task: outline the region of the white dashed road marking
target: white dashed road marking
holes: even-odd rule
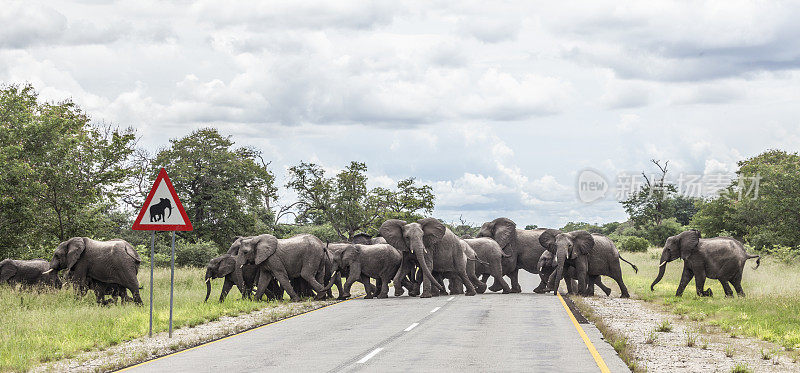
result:
[[[419,325],[419,323],[414,323],[412,324],[408,327],[405,329],[404,328],[404,332],[406,332],[410,331],[415,328],[415,327]]]
[[[441,307],[437,307],[435,308],[431,311],[430,312],[430,313],[434,313],[438,311]]]
[[[357,362],[358,364],[362,364],[366,362],[373,357],[383,349],[384,348],[376,348]]]
[[[454,299],[454,296],[451,296],[451,297],[446,300],[449,301],[450,301]]]

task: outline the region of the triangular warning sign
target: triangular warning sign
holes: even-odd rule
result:
[[[193,227],[184,209],[164,168],[161,168],[152,188],[148,195],[140,212],[132,227],[133,230],[181,231],[192,231]]]

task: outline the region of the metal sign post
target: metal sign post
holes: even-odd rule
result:
[[[175,243],[175,231],[172,231],[171,250],[171,266],[170,289],[170,300],[169,323],[169,338],[172,338],[173,314],[173,303],[174,281],[174,263],[175,249],[174,251]]]
[[[148,230],[153,231],[151,238],[150,265],[150,300],[149,337],[152,337],[153,325],[154,281],[154,253],[155,231],[172,231],[170,268],[171,266],[170,285],[169,337],[172,338],[173,321],[174,273],[175,243],[175,231],[192,231],[193,227],[186,213],[164,168],[161,168],[150,191],[147,196],[139,213],[132,226],[132,230]],[[173,215],[173,207],[179,212]]]
[[[154,267],[154,249],[155,231],[152,231],[151,238],[150,264],[150,304],[149,327],[149,332],[148,336],[152,338],[153,321],[153,281],[154,275],[153,277]]]

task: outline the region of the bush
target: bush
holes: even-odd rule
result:
[[[181,240],[181,241],[176,242],[175,253],[175,265],[185,267],[203,267],[207,265],[210,260],[218,255],[218,251],[217,247],[213,242],[200,240],[194,244],[187,242]]]
[[[634,252],[646,252],[650,244],[646,239],[640,237],[632,236],[621,236],[615,243],[620,250]]]

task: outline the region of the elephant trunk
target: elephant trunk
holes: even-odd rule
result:
[[[235,268],[233,274],[234,282],[239,289],[245,289],[243,278],[243,272],[242,268],[246,261],[245,257],[241,255],[237,255]],[[243,295],[244,298],[249,298],[250,295],[249,292],[244,292]]]
[[[168,219],[170,217],[171,217],[172,208],[169,204],[168,206],[165,207],[169,209]]]
[[[424,276],[428,278],[432,285],[436,287],[442,292],[445,292],[445,289],[443,285],[439,283],[437,279],[433,275],[425,260],[424,253],[425,250],[423,245],[421,242],[416,244],[412,244],[412,250],[416,256],[419,265],[422,270]]]
[[[339,282],[335,280],[342,278],[339,274],[339,269],[336,263],[337,262],[333,262],[331,269],[331,272],[330,277],[326,279],[328,282],[323,289],[322,292],[326,292],[331,289],[335,282]]]
[[[566,248],[561,248],[557,250],[557,256],[556,254],[558,264],[556,268],[554,281],[553,288],[554,295],[558,295],[558,289],[564,273],[564,265],[566,261]]]
[[[205,279],[206,286],[207,290],[206,296],[204,301],[205,303],[208,299],[210,295],[212,286],[211,284],[212,274],[212,269],[208,268],[206,272]]]
[[[667,249],[664,249],[661,256],[658,275],[651,285],[651,291],[654,291],[654,286],[661,281],[665,273],[666,267],[666,265],[669,261],[669,255]]]

